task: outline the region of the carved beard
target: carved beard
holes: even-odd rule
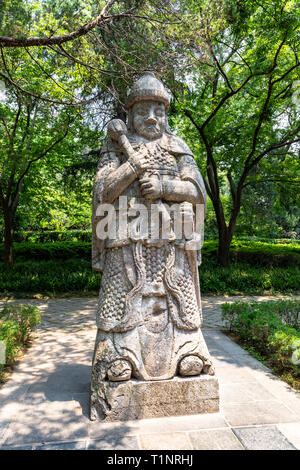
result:
[[[148,124],[141,120],[137,119],[135,120],[134,121],[134,127],[136,132],[141,136],[150,140],[153,139],[158,138],[162,136],[166,128],[166,126],[165,119],[161,120],[159,120],[154,124]]]

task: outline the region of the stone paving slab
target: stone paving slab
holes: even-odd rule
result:
[[[233,431],[244,446],[248,450],[272,450],[275,448],[278,450],[296,450],[296,449],[275,426],[264,426],[262,427],[254,427],[238,428],[234,428]]]
[[[198,450],[243,450],[244,448],[237,436],[233,433],[231,429],[216,429],[218,430],[200,431],[189,432],[189,437],[193,447],[193,449]]]
[[[146,450],[193,450],[192,444],[187,433],[181,432],[170,432],[168,433],[144,434],[140,435],[140,441],[141,449]]]
[[[296,449],[300,449],[300,425],[297,423],[287,423],[283,424],[276,425],[279,430],[288,440]]]
[[[72,442],[61,442],[52,444],[48,444],[40,445],[35,447],[35,450],[86,450],[87,445],[87,441],[76,441]]]
[[[141,450],[139,445],[137,436],[124,436],[120,439],[116,440],[110,437],[105,440],[88,440],[86,448],[88,450],[112,450],[110,449],[119,450]]]
[[[47,314],[40,329],[36,332],[34,341],[8,381],[0,391],[0,444],[1,448],[38,449],[158,449],[244,449],[259,445],[263,448],[281,449],[283,447],[300,449],[300,394],[271,374],[270,370],[225,336],[216,326],[206,328],[203,332],[214,361],[219,379],[221,408],[219,413],[151,419],[113,423],[89,422],[88,415],[89,388],[92,356],[96,332],[94,314],[97,299],[60,299],[56,301],[52,299],[43,308]],[[206,300],[212,304],[210,312],[220,310],[221,303],[229,298],[222,298]],[[207,308],[204,307],[204,324],[206,322]]]

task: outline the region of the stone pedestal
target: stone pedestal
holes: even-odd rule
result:
[[[219,387],[217,378],[215,376],[203,375],[195,377],[176,377],[170,380],[152,381],[140,381],[132,379],[124,382],[112,382],[104,381],[99,384],[98,390],[92,391],[91,398],[91,420],[101,419],[107,422],[116,421],[123,421],[141,419],[209,413],[214,413],[219,411]]]

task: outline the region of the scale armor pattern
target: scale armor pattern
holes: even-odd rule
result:
[[[166,259],[168,254],[168,250],[166,246],[159,247],[155,246],[143,246],[143,258],[146,274],[146,283],[161,282],[163,279],[165,268]]]
[[[158,143],[151,151],[148,151],[146,157],[149,163],[149,170],[153,169],[157,170],[164,169],[164,171],[169,171],[178,173],[177,166],[176,158],[170,154],[167,150],[163,149]]]
[[[182,273],[176,277],[176,283],[182,293],[185,300],[185,314],[186,318],[194,318],[198,316],[200,312],[199,311],[199,307],[197,301],[196,293],[195,288],[194,281],[187,257],[185,256],[183,273]],[[202,316],[200,320],[202,323]]]
[[[118,248],[113,248],[106,251],[105,268],[102,278],[99,296],[98,313],[98,317],[100,317],[101,321],[111,321],[115,324],[123,320],[125,309],[125,302],[127,293],[131,290],[132,286],[124,273],[124,265],[122,249]]]

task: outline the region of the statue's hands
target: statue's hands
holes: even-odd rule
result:
[[[142,194],[145,198],[153,199],[160,198],[162,195],[162,184],[160,180],[153,178],[145,177],[140,179],[140,186]]]
[[[119,142],[120,138],[125,135],[127,134],[127,128],[125,124],[122,120],[118,119],[113,119],[113,120],[109,122],[107,131],[112,140]]]
[[[146,170],[149,164],[146,157],[143,153],[134,151],[130,153],[128,160],[128,161],[133,169],[137,175],[139,175]]]
[[[180,214],[183,218],[184,222],[189,223],[193,223],[194,218],[194,214],[193,205],[190,203],[186,201],[180,204]]]

